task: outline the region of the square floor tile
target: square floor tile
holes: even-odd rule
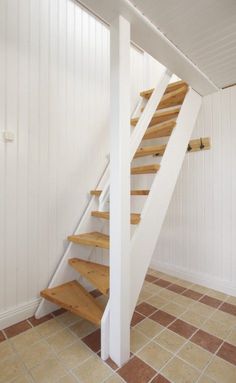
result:
[[[222,340],[216,337],[201,330],[198,330],[196,334],[194,334],[190,341],[200,346],[210,352],[214,353],[218,349],[222,342]]]
[[[0,343],[4,341],[6,341],[4,340],[6,339],[4,334],[1,330],[0,332]]]
[[[167,326],[177,318],[161,310],[159,310],[150,316],[150,320],[151,319],[159,323],[164,326]]]
[[[79,365],[85,361],[93,355],[92,351],[81,341],[79,340],[74,343],[68,347],[64,349],[58,354],[58,358],[67,369],[72,369]]]
[[[204,324],[200,326],[202,330],[218,337],[218,338],[225,339],[228,335],[231,330],[230,329],[228,325],[223,323],[224,322],[220,322],[210,319],[208,319]]]
[[[157,310],[161,308],[167,304],[168,304],[168,300],[167,300],[163,298],[159,296],[161,295],[155,295],[153,296],[146,301],[146,303],[147,303],[152,306]]]
[[[35,326],[36,331],[40,334],[41,337],[48,337],[57,332],[61,330],[62,330],[62,326],[54,319],[50,319],[52,320],[47,321],[42,324],[41,324],[36,327]]]
[[[136,307],[136,311],[140,313],[145,316],[149,316],[155,312],[156,311],[156,307],[153,306],[145,302],[144,302],[140,304]]]
[[[145,344],[149,342],[149,338],[148,338],[143,334],[135,329],[131,329],[130,339],[131,347],[130,346],[131,352],[135,353],[136,352],[142,348]]]
[[[180,305],[175,304],[174,302],[170,302],[162,308],[163,310],[164,311],[176,317],[180,316],[182,314],[186,311],[186,308]]]
[[[18,356],[14,355],[12,355],[12,356],[4,360],[0,361],[0,383],[6,383],[10,382],[14,379],[17,379],[19,376],[22,377],[22,375],[25,371],[23,364]]]
[[[153,282],[157,280],[157,277],[156,277],[152,275],[147,274],[145,278],[145,280],[152,283]]]
[[[236,367],[222,359],[218,357],[214,357],[213,359],[205,371],[205,375],[209,376],[211,378],[217,383],[235,383],[236,381]]]
[[[67,374],[66,370],[60,365],[56,359],[52,357],[48,359],[39,365],[35,367],[30,371],[36,383],[54,383],[58,381],[59,379]]]
[[[227,342],[235,346],[236,346],[236,328],[232,330],[231,330],[227,337]]]
[[[172,382],[175,383],[196,383],[200,375],[199,371],[189,365],[183,361],[176,357],[170,361],[164,368],[161,373],[168,379]]]
[[[176,321],[172,323],[169,327],[170,330],[182,336],[187,339],[191,337],[197,329],[197,328],[179,319],[176,320]]]
[[[124,383],[124,381],[119,375],[115,373],[106,380],[105,381],[104,383]]]
[[[173,284],[169,286],[168,285],[167,289],[176,293],[181,294],[185,289],[186,291],[186,288],[178,285],[177,284]]]
[[[236,346],[230,344],[226,342],[224,342],[221,347],[217,353],[218,356],[231,363],[236,366]]]
[[[186,339],[171,331],[167,329],[160,334],[158,335],[154,338],[154,341],[161,345],[168,350],[174,353],[178,351],[182,345],[186,342]]]
[[[170,381],[165,378],[165,377],[160,374],[157,374],[159,375],[155,377],[151,382],[152,383],[170,383]]]
[[[3,360],[12,356],[16,353],[15,352],[13,349],[12,345],[10,341],[6,340],[5,342],[0,343],[0,362],[4,361]]]
[[[131,324],[132,327],[136,325],[140,322],[144,320],[145,318],[145,316],[144,316],[138,312],[135,311],[132,317]]]
[[[92,351],[96,353],[97,352],[101,349],[101,333],[100,329],[99,329],[94,332],[90,334],[83,338],[82,339],[82,340]]]
[[[30,347],[37,342],[38,342],[41,340],[41,336],[40,335],[35,329],[36,328],[30,328],[30,329],[14,337],[12,337],[10,341],[11,343],[17,351],[19,351],[25,348]]]
[[[52,353],[52,349],[51,348],[47,343],[46,341],[42,340],[40,342],[36,343],[32,346],[30,347],[24,348],[18,351],[20,357],[28,369],[30,369],[37,365],[41,363],[46,359],[50,357]]]
[[[58,383],[78,383],[78,381],[75,377],[70,374],[68,374],[60,378],[57,382]]]
[[[32,317],[27,320],[31,323],[32,327],[33,325],[34,327],[39,325],[53,318],[53,315],[51,314],[47,314],[49,315],[44,316],[39,319],[36,319],[35,316]]]
[[[218,309],[217,311],[216,309],[211,318],[211,319],[222,322],[230,328],[236,326],[236,317],[228,313],[222,311]]]
[[[140,359],[138,357],[134,356],[131,360],[118,370],[118,374],[128,383],[137,383],[137,376],[138,378],[138,383],[147,383],[151,380],[150,379],[156,375],[156,371]]]
[[[173,354],[167,351],[159,345],[156,343],[152,341],[145,346],[139,351],[137,355],[141,359],[157,371],[160,370],[173,355]]]
[[[165,288],[171,284],[171,282],[161,279],[158,279],[154,284],[159,286]]]
[[[33,327],[29,324],[29,322],[25,320],[20,322],[5,329],[4,328],[5,335],[6,333],[7,338],[10,338],[15,336]]]
[[[178,356],[193,366],[201,370],[203,370],[206,366],[212,357],[212,353],[208,352],[209,351],[204,350],[191,342],[187,342],[183,347],[180,351],[179,350]]]
[[[151,338],[155,337],[158,334],[164,329],[164,327],[158,323],[148,318],[147,318],[142,321],[142,322],[138,324],[135,328],[136,329],[145,335],[146,337]]]
[[[204,296],[200,299],[200,302],[205,304],[206,305],[214,308],[218,308],[222,303],[222,301],[215,298],[210,297],[206,295]]]
[[[180,319],[185,320],[183,321],[187,322],[196,327],[201,327],[202,324],[206,321],[207,317],[203,316],[199,314],[198,314],[190,309],[190,310],[185,311],[181,316]]]
[[[190,289],[186,290],[185,290],[182,295],[186,297],[190,298],[197,301],[204,296],[202,295],[204,294],[202,294]]]
[[[51,336],[47,338],[47,341],[52,348],[55,353],[57,353],[74,342],[77,338],[74,334],[66,329],[63,330],[58,332]]]
[[[97,329],[97,326],[96,326],[88,321],[86,320],[82,320],[76,323],[71,326],[70,325],[70,330],[74,333],[79,337],[81,338],[91,333]]]
[[[74,369],[73,372],[78,379],[83,383],[100,383],[102,382],[111,375],[112,375],[112,371],[101,359],[96,356],[93,356],[90,358],[79,366],[79,367]]]
[[[220,310],[229,314],[236,316],[236,306],[226,302],[220,307]]]

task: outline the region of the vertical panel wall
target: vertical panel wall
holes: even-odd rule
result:
[[[39,291],[46,287],[67,245],[67,236],[73,232],[90,198],[89,191],[95,187],[107,162],[108,147],[109,91],[109,30],[105,25],[71,0],[1,0],[0,5],[0,131],[8,130],[14,133],[16,140],[4,144],[1,133],[0,148],[0,327],[32,314],[38,302]],[[135,48],[131,48],[132,95],[131,104],[133,110],[137,101],[139,91],[143,89],[144,77],[144,64],[143,53]]]
[[[236,268],[235,245],[236,221],[236,179],[235,175],[236,159],[236,86],[203,98],[203,103],[194,132],[193,137],[199,137],[210,136],[212,141],[212,149],[208,151],[187,154],[169,209],[153,259],[153,265],[159,269],[209,286],[236,295]]]

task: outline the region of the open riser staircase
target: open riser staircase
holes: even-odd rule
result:
[[[130,189],[131,199],[142,197],[145,201],[141,211],[131,211],[130,222],[133,228],[133,232],[130,242],[130,309],[129,316],[131,320],[146,273],[157,241],[186,152],[190,152],[210,148],[209,138],[191,140],[191,136],[201,103],[201,97],[195,92],[183,81],[169,84],[171,74],[166,71],[155,89],[141,92],[140,101],[131,120],[130,157],[132,177],[142,177],[149,174],[153,179],[151,187],[147,189]],[[106,307],[88,292],[92,289],[98,289],[108,300],[110,287],[109,252],[110,242],[109,233],[104,233],[104,229],[111,218],[109,210],[109,190],[110,185],[108,164],[95,190],[90,191],[91,199],[82,217],[74,234],[68,236],[69,245],[47,289],[41,292],[42,300],[36,314],[37,319],[51,312],[60,306],[95,324],[102,326],[102,356],[105,360],[109,355],[109,300]],[[96,249],[102,249],[103,257],[96,257]],[[78,248],[83,250],[82,255],[78,256]],[[91,232],[91,221],[93,228]]]

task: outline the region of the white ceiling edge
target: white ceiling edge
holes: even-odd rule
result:
[[[128,0],[76,0],[109,25],[119,14],[131,22],[131,39],[133,43],[137,45],[186,82],[196,91],[203,96],[218,91],[219,89],[194,63],[190,60],[162,33]]]

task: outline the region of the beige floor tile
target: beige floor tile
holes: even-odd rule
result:
[[[215,383],[211,378],[205,375],[203,375],[198,382],[199,383]]]
[[[205,368],[205,367],[212,357],[211,353],[205,350],[190,342],[187,342],[179,352],[178,355],[180,357],[193,366],[201,370]]]
[[[224,339],[229,335],[230,331],[230,329],[228,325],[221,322],[216,321],[210,318],[210,319],[207,320],[201,327],[203,330],[222,339]]]
[[[199,327],[206,321],[207,317],[199,314],[195,312],[190,309],[191,310],[188,310],[181,315],[181,319],[189,323],[194,326]]]
[[[46,341],[42,340],[39,342],[34,344],[33,346],[22,349],[18,351],[18,353],[21,359],[29,370],[38,364],[42,363],[44,360],[50,357],[52,353],[52,349],[51,348],[47,343]]]
[[[116,374],[114,374],[105,381],[104,383],[124,383],[124,381],[119,375],[115,373]]]
[[[102,382],[111,375],[112,375],[112,370],[104,363],[103,363],[101,359],[95,356],[93,356],[73,371],[73,372],[78,378],[81,382],[82,383],[100,383]]]
[[[166,350],[156,343],[152,341],[152,342],[148,343],[143,349],[138,352],[137,356],[147,363],[152,367],[157,370],[160,370],[173,355],[173,354],[167,351]]]
[[[58,380],[57,383],[78,383],[78,381],[75,377],[70,374],[66,375]]]
[[[231,304],[236,305],[236,296],[230,296],[227,298],[227,302]]]
[[[1,359],[0,364],[0,383],[7,383],[15,379],[15,380],[19,378],[20,379],[25,372],[25,370],[23,364],[20,360],[18,356],[14,355],[2,361]]]
[[[46,337],[50,336],[54,333],[58,331],[62,330],[63,326],[54,319],[52,319],[36,327],[35,328],[37,332],[38,332],[41,337]]]
[[[168,301],[173,301],[174,299],[174,302],[179,295],[173,292],[166,289],[163,289],[158,295],[162,298]]]
[[[216,310],[214,314],[212,315],[211,319],[214,320],[222,322],[226,325],[230,327],[231,329],[234,326],[236,326],[236,317],[227,313],[223,312],[219,310]]]
[[[173,302],[170,302],[162,308],[162,310],[174,316],[178,317],[186,311],[186,308],[182,306],[178,305]]]
[[[54,352],[58,353],[59,352],[66,347],[73,343],[77,338],[73,333],[66,329],[60,331],[53,335],[47,338],[47,341],[54,351]]]
[[[32,328],[19,335],[16,336],[10,339],[10,341],[16,350],[19,351],[27,347],[31,346],[35,343],[41,340],[41,336],[40,335],[36,330],[35,328]]]
[[[214,357],[212,361],[207,368],[205,372],[205,374],[211,378],[217,383],[235,383],[236,381],[236,367],[220,358],[216,357]]]
[[[79,322],[71,326],[70,325],[70,330],[77,335],[77,336],[82,338],[83,337],[96,330],[97,328],[98,327],[86,320],[83,320]]]
[[[166,329],[153,340],[165,348],[174,353],[178,351],[182,345],[186,342],[186,339],[171,331],[167,329]]]
[[[176,283],[177,285],[187,288],[192,288],[190,287],[194,284],[191,282],[179,279]]]
[[[207,295],[211,297],[216,298],[216,299],[224,301],[227,300],[228,296],[228,295],[221,292],[214,290],[210,289],[207,291]]]
[[[158,295],[155,295],[145,301],[150,304],[158,309],[159,309],[166,305],[167,303],[168,305],[168,301],[162,298]]]
[[[130,346],[131,352],[135,353],[146,344],[149,342],[149,338],[148,338],[145,336],[140,332],[134,329],[131,329],[130,339],[131,347]]]
[[[202,294],[206,294],[209,289],[209,288],[196,284],[193,284],[191,288],[193,290]]]
[[[54,383],[58,381],[59,379],[68,374],[64,368],[60,365],[56,359],[52,357],[48,359],[39,365],[34,368],[30,371],[32,375],[35,382],[38,383]]]
[[[33,382],[31,376],[27,374],[22,374],[20,375],[15,379],[12,381],[10,382],[13,383],[31,383]]]
[[[167,275],[163,276],[163,280],[164,278],[165,280],[170,282],[175,283],[177,284],[178,278],[170,275]]]
[[[158,271],[151,268],[148,269],[148,274],[155,276],[157,276],[157,278],[160,278],[160,274],[163,274]]]
[[[153,295],[154,294],[158,294],[162,289],[163,288],[159,286],[149,282],[145,281],[144,286],[144,290],[149,292]]]
[[[231,330],[227,337],[227,342],[229,342],[229,343],[234,345],[235,347],[236,345],[236,328],[235,328]]]
[[[199,302],[197,302],[193,305],[191,306],[191,310],[195,312],[200,315],[207,317],[211,316],[217,310],[204,304]]]
[[[187,364],[178,358],[177,357],[173,359],[164,367],[164,368],[161,373],[168,379],[172,382],[175,383],[196,383],[197,380],[200,374],[197,370]]]
[[[55,318],[60,324],[66,327],[71,325],[82,320],[82,318],[70,312],[66,312],[60,315]]]
[[[58,354],[58,358],[62,361],[66,368],[71,369],[75,368],[77,366],[82,363],[94,354],[90,351],[88,347],[84,345],[85,344],[81,341],[77,341],[65,349],[64,349]]]
[[[148,318],[147,318],[142,321],[142,322],[135,326],[135,329],[144,334],[146,337],[151,338],[155,337],[158,334],[165,328],[158,323]]]
[[[187,309],[189,307],[191,307],[197,302],[187,297],[180,295],[178,295],[174,300],[174,302],[180,305],[181,305]]]
[[[139,303],[146,300],[152,296],[154,294],[149,291],[145,289],[142,289],[142,290],[139,296],[138,303]]]
[[[13,349],[11,342],[6,340],[7,341],[3,341],[5,342],[0,343],[0,362],[1,362],[5,359],[10,357],[14,355],[15,351]]]

